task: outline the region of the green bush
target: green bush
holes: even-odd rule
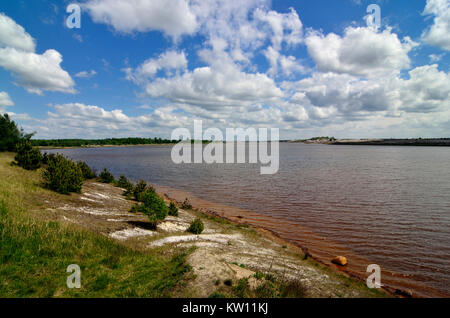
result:
[[[86,180],[92,179],[96,178],[96,174],[86,163],[82,161],[78,161],[77,164],[77,166],[81,169],[83,177]]]
[[[123,175],[120,175],[120,176],[117,182],[117,186],[121,188],[127,189],[131,187],[129,186],[133,187],[133,186],[129,180]]]
[[[57,154],[50,160],[49,160],[46,168],[43,172],[44,186],[47,188],[62,194],[68,194],[71,192],[75,192],[80,193],[83,181],[83,174],[79,166],[74,162],[70,160],[59,154]]]
[[[149,189],[144,192],[140,195],[142,203],[141,205],[137,205],[131,210],[141,212],[145,214],[149,217],[150,222],[156,225],[157,221],[163,220],[167,217],[169,210],[163,199],[156,194],[153,189]]]
[[[171,216],[178,216],[178,209],[174,202],[170,202],[169,209],[168,215],[169,214]]]
[[[103,183],[113,183],[111,182],[115,181],[114,177],[105,167],[104,170],[100,173],[99,178],[100,176],[100,181]]]
[[[192,233],[195,234],[200,234],[202,233],[204,229],[204,225],[200,218],[196,218],[190,225],[190,226],[187,231]]]
[[[41,167],[42,157],[41,153],[37,148],[33,148],[29,140],[23,140],[16,145],[17,154],[15,157],[17,164],[21,167],[27,170],[35,170]]]
[[[188,198],[187,197],[183,203],[182,202],[181,208],[184,209],[192,209],[192,206]]]
[[[133,194],[136,200],[142,202],[142,197],[141,197],[143,193],[149,191],[155,193],[156,193],[154,188],[150,186],[148,186],[146,182],[144,180],[140,180],[136,185],[133,190]]]

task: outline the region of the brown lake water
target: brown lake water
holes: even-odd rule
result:
[[[85,161],[98,171],[106,167],[116,176],[123,174],[134,181],[142,179],[159,186],[174,197],[181,198],[189,196],[195,205],[218,211],[226,216],[237,217],[248,223],[269,229],[281,237],[308,249],[314,257],[328,264],[331,258],[337,255],[345,255],[349,260],[348,272],[363,278],[367,277],[366,268],[369,264],[379,264],[382,270],[382,283],[395,288],[410,289],[417,297],[450,296],[450,148],[306,145],[302,144],[280,143],[280,169],[276,175],[260,175],[260,166],[253,164],[188,164],[176,165],[170,160],[171,146],[118,147],[51,150],[47,152],[60,152],[73,159]]]

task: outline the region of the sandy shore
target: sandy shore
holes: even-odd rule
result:
[[[61,200],[47,198],[43,203],[47,206],[46,210],[53,219],[73,224],[89,230],[97,232],[128,245],[141,249],[162,249],[166,250],[196,247],[187,259],[192,268],[195,278],[190,281],[188,288],[189,292],[188,297],[207,297],[218,290],[217,281],[231,280],[236,281],[242,278],[249,278],[249,284],[256,287],[257,283],[253,276],[257,273],[268,273],[282,279],[298,280],[306,291],[305,297],[384,297],[389,295],[381,291],[368,289],[363,282],[348,277],[311,259],[306,259],[301,248],[277,238],[268,231],[258,230],[245,225],[236,224],[193,210],[180,210],[179,217],[169,217],[160,223],[156,231],[149,229],[146,216],[128,212],[135,202],[125,199],[122,195],[122,189],[106,184],[91,181],[84,184],[82,195],[74,194]],[[195,217],[201,217],[205,225],[205,231],[200,235],[193,235],[185,231]]]

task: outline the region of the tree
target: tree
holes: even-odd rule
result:
[[[13,152],[16,151],[16,146],[21,140],[25,139],[29,140],[33,134],[25,134],[22,130],[18,128],[15,122],[11,120],[8,114],[3,114],[5,115],[0,115],[0,151],[9,151]]]

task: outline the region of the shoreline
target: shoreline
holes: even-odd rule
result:
[[[250,285],[257,286],[265,281],[257,278],[256,274],[273,275],[283,282],[298,281],[306,297],[364,297],[388,297],[392,295],[382,290],[370,290],[362,282],[335,271],[311,259],[305,260],[300,249],[277,238],[271,233],[253,229],[253,227],[224,220],[216,216],[212,217],[201,211],[180,209],[180,217],[168,217],[159,223],[156,230],[147,228],[148,218],[142,214],[129,212],[134,202],[126,199],[122,196],[123,190],[111,184],[103,184],[95,180],[86,181],[80,194],[60,195],[39,187],[40,172],[27,172],[18,167],[9,166],[11,155],[2,156],[0,169],[5,177],[14,181],[14,186],[4,179],[0,184],[10,194],[3,198],[10,201],[11,195],[16,193],[14,197],[29,208],[23,211],[26,216],[38,222],[58,223],[75,231],[86,231],[94,235],[107,237],[124,246],[153,255],[176,255],[180,250],[189,251],[185,259],[192,268],[192,275],[188,275],[187,286],[177,291],[176,297],[190,298],[207,297],[216,292],[224,292],[232,297],[234,290],[226,284],[216,284],[217,280],[224,282],[231,278],[235,284],[246,278]],[[185,232],[192,220],[199,216],[205,224],[205,232],[199,235],[192,235]],[[19,187],[24,183],[31,189],[22,193]],[[54,244],[59,244],[56,236]]]
[[[165,186],[152,184],[159,194],[176,203],[181,203],[185,197],[189,198],[194,208],[199,212],[226,220],[235,224],[242,224],[250,227],[254,229],[270,239],[275,240],[289,246],[294,250],[301,254],[307,253],[309,258],[335,272],[359,281],[365,283],[368,274],[364,269],[361,273],[352,268],[351,260],[362,258],[365,262],[366,266],[373,263],[357,254],[344,247],[342,248],[348,252],[341,255],[346,256],[349,260],[349,265],[344,267],[333,264],[330,257],[323,257],[324,254],[313,248],[314,244],[302,244],[289,239],[270,227],[253,222],[252,216],[256,215],[263,218],[267,217],[256,212],[244,210],[230,206],[224,206],[224,205],[198,198],[195,194]],[[423,283],[417,281],[414,285],[409,283],[403,286],[394,284],[385,283],[386,275],[393,277],[402,276],[397,273],[384,268],[383,271],[382,281],[383,285],[381,289],[386,293],[393,297],[412,298],[445,297],[449,295],[442,291],[434,289],[428,286],[422,285]],[[329,240],[326,238],[319,238],[321,244],[326,244],[330,241],[335,249],[338,244]],[[307,232],[306,236],[314,236],[315,234],[308,229],[301,227]],[[168,193],[171,192],[180,193],[178,199]],[[229,208],[234,212],[227,214],[223,209]],[[333,257],[342,254],[338,252],[329,254]],[[422,293],[421,290],[428,290],[428,293]],[[201,202],[198,206],[193,202]]]

